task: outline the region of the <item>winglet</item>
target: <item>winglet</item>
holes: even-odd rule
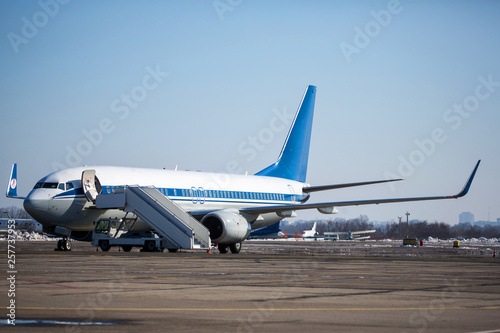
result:
[[[468,192],[469,190],[476,173],[477,170],[481,161],[482,160],[478,160],[478,161],[468,180],[461,191],[461,192],[454,196],[454,198],[459,198],[465,196]]]
[[[26,199],[23,197],[19,197],[17,194],[17,165],[15,162],[12,166],[11,173],[7,189],[6,196],[10,198],[22,199]]]

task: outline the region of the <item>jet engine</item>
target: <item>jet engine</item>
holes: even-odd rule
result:
[[[208,228],[212,242],[222,244],[230,244],[242,242],[244,240],[248,237],[251,231],[251,225],[242,215],[229,211],[222,210],[210,213],[203,217],[201,223]]]

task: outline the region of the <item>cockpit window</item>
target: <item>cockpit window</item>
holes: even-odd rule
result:
[[[44,184],[43,182],[42,188],[55,189],[58,187],[58,183],[46,182]]]
[[[65,191],[65,184],[63,183],[59,183],[58,188],[60,190]]]
[[[73,189],[74,187],[72,183],[68,182],[66,184],[66,189],[67,191]]]
[[[42,187],[43,183],[44,182],[38,182],[34,187],[34,189],[37,189]]]

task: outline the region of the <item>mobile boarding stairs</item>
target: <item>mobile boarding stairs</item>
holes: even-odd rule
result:
[[[158,235],[164,239],[166,246],[169,250],[176,249],[209,249],[211,245],[211,241],[208,229],[198,221],[172,201],[161,193],[154,187],[141,187],[134,185],[116,189],[114,193],[106,194],[100,194],[95,196],[95,204],[97,209],[119,209],[129,213],[133,213],[151,227]]]

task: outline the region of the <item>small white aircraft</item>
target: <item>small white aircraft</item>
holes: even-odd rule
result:
[[[277,161],[253,175],[224,174],[155,169],[103,166],[70,168],[54,172],[40,179],[26,197],[17,196],[17,165],[13,164],[6,197],[24,199],[24,208],[34,219],[42,224],[46,232],[64,236],[64,251],[70,248],[69,237],[90,241],[95,222],[102,218],[124,218],[127,214],[121,209],[97,209],[94,203],[97,195],[101,194],[112,193],[117,189],[132,185],[143,187],[154,186],[165,196],[195,218],[209,230],[211,241],[217,243],[221,252],[225,253],[229,247],[234,254],[241,250],[241,242],[247,239],[252,230],[268,226],[288,217],[294,217],[297,210],[316,209],[323,214],[333,214],[338,212],[336,207],[388,203],[459,198],[467,194],[479,165],[479,160],[462,190],[457,195],[443,196],[367,200],[316,203],[306,203],[313,192],[349,187],[381,183],[402,180],[395,179],[332,185],[312,186],[306,183],[306,177],[316,91],[316,86],[308,86],[303,97],[283,147]],[[150,225],[139,219],[135,225],[136,230],[151,229]],[[95,176],[88,176],[88,171],[95,171]]]
[[[307,230],[303,231],[302,235],[300,236],[303,238],[316,238],[318,235],[318,233],[316,229],[317,227],[317,222],[314,222],[313,226],[311,230]]]

